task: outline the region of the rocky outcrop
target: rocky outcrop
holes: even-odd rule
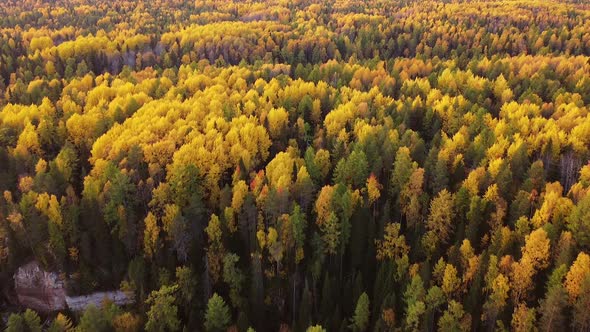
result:
[[[68,308],[74,311],[82,311],[87,307],[92,304],[99,306],[106,300],[111,301],[118,305],[125,305],[134,303],[134,298],[133,294],[120,291],[102,292],[98,292],[82,296],[68,296],[66,292],[65,284],[57,272],[50,272],[43,270],[37,262],[34,261],[20,267],[14,275],[15,289],[20,304],[25,307],[30,308],[43,313],[49,313],[63,310]]]
[[[66,298],[64,283],[57,273],[45,271],[40,266],[38,262],[34,261],[20,267],[14,275],[15,289],[20,304],[24,306],[40,312],[47,313],[65,309],[66,305],[65,296]]]
[[[98,307],[100,307],[105,300],[110,301],[120,306],[134,303],[133,295],[122,291],[113,291],[109,292],[99,292],[93,293],[89,295],[72,297],[66,296],[66,302],[68,307],[73,311],[83,311],[87,307],[92,304]]]

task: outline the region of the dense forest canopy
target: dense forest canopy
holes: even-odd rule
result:
[[[0,313],[0,328],[10,331],[377,331],[519,331],[590,330],[590,4],[585,1],[291,0],[248,1],[234,0],[7,0],[0,2]],[[134,305],[118,306],[108,301],[81,311],[38,313],[17,304],[13,276],[19,267],[31,260],[60,275],[72,296],[119,289],[134,297]]]

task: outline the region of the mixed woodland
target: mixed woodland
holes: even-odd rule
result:
[[[15,331],[590,331],[590,5],[585,1],[248,0],[6,0],[0,2],[0,311],[7,313],[0,328]],[[13,273],[32,259],[64,279],[69,294],[82,295],[105,290],[121,290],[133,294],[136,304],[120,307],[108,302],[79,312],[44,314],[13,305]]]

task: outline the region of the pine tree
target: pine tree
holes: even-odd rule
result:
[[[587,194],[576,206],[568,217],[567,220],[567,227],[572,233],[576,242],[586,249],[590,249],[590,195]]]
[[[352,324],[351,326],[354,331],[366,331],[368,327],[370,315],[370,310],[369,312],[370,305],[368,296],[364,291],[360,296],[357,302],[353,318],[352,319]]]
[[[401,147],[397,152],[391,177],[390,191],[390,195],[397,201],[399,200],[399,195],[402,190],[408,181],[409,181],[413,171],[417,168],[417,164],[411,160],[410,151],[407,147]]]
[[[8,319],[6,328],[5,332],[18,332],[25,331],[27,327],[23,318],[20,314],[14,313],[8,317]]]
[[[223,281],[229,285],[230,289],[230,299],[232,304],[236,307],[241,307],[242,301],[241,295],[242,285],[245,278],[243,274],[237,266],[236,266],[239,260],[239,256],[235,254],[231,253],[224,256],[223,267]]]
[[[230,311],[222,297],[221,297],[215,292],[212,297],[209,299],[205,316],[205,321],[204,326],[207,331],[224,331],[229,326],[231,317],[230,316]]]
[[[590,306],[590,275],[586,275],[581,284],[581,292],[573,304],[573,320],[572,325],[576,330],[581,331],[588,331],[590,328],[590,312],[588,309]]]
[[[112,331],[112,324],[111,319],[114,318],[114,315],[109,315],[108,311],[103,308],[99,308],[92,304],[87,307],[80,319],[80,322],[77,328],[83,332],[90,332],[92,331],[103,332]]]
[[[180,322],[177,315],[178,309],[175,303],[175,294],[179,288],[176,284],[172,286],[163,286],[158,290],[151,292],[146,302],[150,307],[147,313],[147,321],[145,326],[146,332],[170,330],[168,331],[174,331],[178,330],[180,326]]]
[[[438,327],[439,331],[447,332],[458,331],[469,331],[471,326],[471,320],[468,314],[465,313],[462,305],[454,300],[451,300],[448,305],[448,309],[444,311],[442,316],[438,322]]]
[[[341,226],[337,217],[335,213],[331,212],[329,216],[325,222],[321,225],[322,235],[322,240],[324,241],[326,253],[333,255],[337,253],[340,244],[341,230]]]
[[[66,316],[60,313],[59,313],[53,321],[48,328],[47,332],[69,332],[73,330],[73,325],[69,317]]]
[[[426,311],[426,306],[424,302],[425,296],[425,291],[422,279],[419,275],[414,275],[411,280],[410,283],[404,293],[404,300],[406,304],[405,319],[405,328],[412,331],[416,331],[420,330],[423,315]]]
[[[23,331],[32,332],[41,332],[41,319],[37,313],[31,309],[27,309],[24,313],[20,314],[11,314],[8,318],[8,322],[6,326],[6,331],[9,332],[25,332]]]

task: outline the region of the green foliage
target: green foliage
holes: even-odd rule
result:
[[[0,1],[0,284],[12,288],[10,279],[21,263],[36,260],[46,271],[56,272],[73,295],[116,289],[132,291],[137,302],[123,311],[112,303],[86,308],[77,321],[61,315],[43,325],[33,312],[8,313],[8,330],[152,331],[209,329],[306,330],[376,330],[554,330],[565,327],[588,331],[588,288],[590,236],[590,119],[589,8],[583,1],[337,1],[159,1],[146,6],[123,0],[55,1],[46,9],[37,1]],[[532,16],[535,24],[522,23]]]
[[[325,330],[321,325],[315,325],[307,328],[306,332],[326,332],[326,328]]]
[[[205,315],[205,319],[204,326],[207,331],[225,331],[229,324],[231,318],[229,309],[226,304],[222,297],[214,293],[212,297],[208,300],[207,309]]]
[[[31,309],[27,309],[24,313],[20,314],[11,314],[8,319],[6,330],[8,332],[21,332],[19,331],[28,332],[42,332],[41,320],[37,313]]]
[[[236,266],[239,260],[239,256],[232,254],[228,254],[224,257],[223,264],[223,278],[224,282],[228,284],[230,288],[230,298],[234,306],[237,307],[241,305],[242,301],[241,296],[242,286],[245,278],[243,274],[237,266]]]
[[[180,322],[178,318],[178,306],[175,304],[176,300],[175,295],[179,288],[176,284],[172,286],[162,286],[159,290],[151,292],[145,303],[150,306],[147,315],[147,320],[145,326],[146,331],[150,332],[153,331],[177,331],[180,327]]]
[[[335,213],[331,212],[328,218],[322,225],[322,239],[324,242],[326,250],[326,253],[331,254],[331,255],[336,254],[340,243],[340,237],[342,233],[341,225]]]
[[[18,332],[23,331],[27,328],[25,324],[24,318],[21,315],[17,314],[11,314],[8,318],[7,326],[5,331],[8,332]]]
[[[357,302],[352,320],[352,327],[354,331],[366,331],[368,327],[370,316],[370,310],[369,312],[370,305],[368,296],[364,291],[360,296]]]
[[[576,206],[568,217],[567,224],[568,229],[571,231],[577,243],[586,248],[590,248],[590,195],[586,195]]]
[[[438,329],[441,331],[469,331],[471,327],[470,319],[467,317],[461,304],[453,300],[451,300],[448,305],[448,308],[444,312],[438,323]]]
[[[190,268],[186,266],[176,267],[176,278],[180,297],[182,298],[183,303],[188,304],[192,302],[197,286],[197,279]]]
[[[72,330],[73,330],[74,326],[70,318],[60,313],[59,313],[53,321],[49,326],[47,330],[49,332],[68,332]]]
[[[341,159],[337,164],[335,170],[335,176],[334,181],[350,185],[354,188],[359,188],[363,186],[369,174],[368,164],[365,153],[361,149],[356,149],[352,151],[347,159]]]
[[[76,328],[82,332],[95,332],[112,331],[113,329],[112,323],[114,318],[120,311],[118,307],[111,303],[109,303],[102,307],[99,308],[92,304],[87,307],[84,312],[80,319],[79,325]]]
[[[572,326],[576,329],[582,330],[590,328],[590,314],[588,310],[588,306],[590,305],[590,276],[586,274],[586,277],[582,281],[580,292],[581,290],[580,296],[576,300],[573,305],[573,319]]]

